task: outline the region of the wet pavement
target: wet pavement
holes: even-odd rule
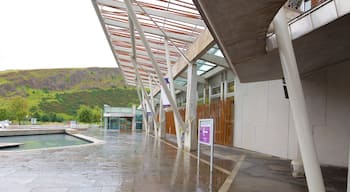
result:
[[[276,157],[256,152],[241,149],[232,147],[228,147],[219,145],[215,145],[214,150],[215,153],[214,164],[226,170],[232,170],[237,169],[237,164],[241,157],[244,157],[237,173],[231,184],[227,189],[227,191],[238,192],[269,192],[273,191],[294,192],[304,192],[308,191],[305,177],[300,177],[296,178],[292,176],[292,170],[290,160],[283,159]],[[346,192],[347,182],[347,168],[340,168],[329,166],[322,166],[321,168],[327,192]],[[208,146],[201,145],[201,157],[209,162],[210,149]],[[175,136],[167,135],[167,141],[175,145],[176,140]],[[192,152],[193,156],[197,154],[197,152]]]
[[[83,134],[107,141],[105,145],[83,146],[77,148],[57,149],[23,152],[0,153],[0,192],[34,192],[38,191],[51,192],[77,192],[81,191],[86,192],[148,191],[152,192],[161,191],[217,191],[254,192],[267,191],[302,192],[307,191],[305,178],[293,178],[291,174],[290,161],[234,148],[216,146],[214,162],[216,167],[210,176],[208,163],[210,151],[208,147],[202,146],[201,162],[197,165],[196,152],[188,153],[178,150],[174,147],[171,140],[164,142],[142,133],[137,133],[109,131],[105,133],[100,129],[92,128]],[[342,169],[338,170],[323,168],[328,192],[346,191],[346,170]]]
[[[182,152],[149,136],[146,136],[142,133],[124,133],[109,131],[106,135],[100,130],[93,129],[84,134],[106,140],[106,144],[94,146],[83,146],[78,148],[56,149],[41,151],[22,152],[0,153],[0,192],[27,192],[42,191],[49,192],[53,191],[76,192],[81,191],[86,192],[143,191],[209,191],[210,176],[209,171],[209,166],[204,163],[200,163],[199,168],[199,177],[197,177],[197,160]],[[228,175],[217,170],[213,170],[212,190],[217,191]]]

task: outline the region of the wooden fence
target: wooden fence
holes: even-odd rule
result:
[[[233,141],[233,137],[234,113],[233,108],[234,110],[234,101],[231,99],[224,101],[216,101],[209,104],[204,104],[198,105],[197,110],[197,120],[207,118],[214,118],[215,137],[214,142],[217,144],[232,146]],[[173,112],[166,112],[166,133],[171,134],[176,134],[175,127]],[[179,111],[181,115],[183,120],[185,119],[185,109],[180,109]]]

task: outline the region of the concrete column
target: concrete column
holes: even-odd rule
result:
[[[104,129],[107,129],[108,127],[108,117],[104,117]]]
[[[175,106],[177,108],[176,96],[173,77],[172,70],[172,68],[170,60],[169,48],[167,40],[164,40],[165,44],[165,52],[166,60],[168,71],[168,76],[170,88],[171,95],[173,98]],[[173,113],[175,126],[178,149],[179,148],[181,149],[183,145],[182,144],[181,137],[182,133],[181,128],[181,124],[174,111]],[[173,110],[177,110],[178,109],[173,108]]]
[[[292,165],[293,171],[292,175],[294,176],[292,177],[304,177],[305,175],[305,173],[303,163],[301,156],[300,150],[298,146],[297,152],[297,156],[295,160],[294,158],[291,163]]]
[[[228,89],[227,77],[227,73],[225,70],[224,74],[223,85],[223,92],[224,96],[223,94],[223,99],[226,100],[227,99]]]
[[[208,89],[209,89],[208,94],[209,102],[208,100],[209,105],[211,103],[212,95],[212,86],[210,85],[209,84]]]
[[[132,105],[132,111],[133,115],[132,122],[132,131],[136,131],[136,105]]]
[[[162,101],[162,99],[160,99],[159,112],[159,121],[158,136],[163,139],[166,137],[165,124],[166,124],[165,119],[165,113]]]
[[[222,73],[221,72],[221,76],[220,89],[220,99],[221,101],[224,100],[224,80],[223,82],[224,76],[223,78],[224,74]]]
[[[198,96],[197,91],[197,74],[196,65],[191,63],[189,64],[188,65],[187,87],[186,104],[186,116],[185,121],[187,126],[185,132],[184,148],[186,151],[190,151],[198,149],[197,148],[197,122],[196,118],[197,114],[197,100]]]
[[[273,21],[275,29],[280,56],[283,70],[290,96],[291,109],[295,125],[304,167],[309,191],[312,192],[324,192],[325,190],[324,184],[320,167],[317,156],[312,134],[311,125],[309,121],[304,95],[294,52],[293,46],[291,41],[283,7],[282,7],[275,17]]]
[[[203,91],[203,104],[206,104],[206,87],[204,84]]]

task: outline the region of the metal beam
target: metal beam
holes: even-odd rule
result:
[[[180,90],[186,92],[187,91],[187,87],[186,89],[187,86],[182,86],[174,85],[175,89]]]
[[[180,123],[181,127],[186,127],[185,123],[182,121],[181,116],[178,110],[175,110],[176,108],[176,103],[172,97],[162,74],[152,52],[144,33],[142,27],[138,21],[135,13],[132,7],[131,1],[130,0],[126,0],[124,1],[126,5],[128,10],[129,16],[132,20],[135,26],[148,53],[159,79],[161,86],[164,90],[165,93],[168,98],[171,105],[174,109],[174,113],[176,114],[176,116]]]
[[[193,42],[186,52],[186,57],[191,61],[195,61],[200,58],[200,56],[206,53],[211,47],[215,45],[215,41],[212,36],[209,30],[204,30],[196,40],[197,41]],[[188,63],[184,58],[179,58],[175,65],[173,65],[172,70],[173,78],[175,78],[181,74],[187,67]],[[159,89],[161,88],[157,87],[153,94],[157,94],[161,90]]]
[[[119,62],[118,58],[115,53],[114,50],[113,45],[110,39],[106,28],[102,17],[98,6],[96,2],[96,0],[92,0],[92,3],[99,20],[99,21],[104,32],[105,36],[107,40],[116,62],[119,67]],[[121,71],[122,74],[125,79],[125,77],[123,71]]]
[[[210,54],[207,53],[200,57],[202,58],[199,59],[206,61],[217,65],[222,67],[229,68],[229,66],[225,59],[225,58],[211,54]]]
[[[131,48],[129,48],[118,46],[113,45],[114,50],[126,52],[131,53],[132,49],[131,51]],[[163,59],[165,58],[159,55],[161,54],[157,53],[154,53],[155,56],[156,54],[155,59],[160,60],[166,61]],[[148,56],[147,54],[148,53],[142,50],[138,50],[138,53],[139,55]],[[178,59],[175,57],[171,57],[172,62],[173,61],[175,61]]]
[[[151,94],[153,90],[153,84],[152,86],[151,76],[148,76],[150,89],[150,95],[149,93],[151,100],[151,104],[150,108],[151,107],[153,111],[155,111],[155,107],[154,96]],[[158,127],[157,124],[156,115],[154,112],[154,117],[153,132],[156,137],[157,135],[157,131]]]
[[[274,24],[280,57],[284,74],[288,88],[290,104],[292,114],[295,126],[301,154],[302,158],[309,191],[312,192],[325,192],[325,188],[319,163],[317,157],[316,150],[312,133],[312,127],[308,115],[303,90],[292,43],[283,7],[282,7],[273,20],[273,24]]]
[[[159,107],[159,119],[158,136],[159,138],[164,139],[166,136],[166,129],[165,131],[166,122],[165,113],[163,105],[162,100],[160,100]]]
[[[206,78],[202,77],[204,76],[198,76],[197,74],[197,81],[198,83],[207,84]],[[187,77],[187,71],[185,71],[178,76],[186,79]]]
[[[130,39],[125,37],[119,36],[118,36],[111,34],[110,37],[112,41],[119,41],[127,43],[131,43]],[[150,44],[151,48],[158,49],[160,50],[165,51],[164,48],[164,44],[159,44],[150,42]],[[141,41],[137,39],[135,39],[136,44],[141,46],[141,45],[143,46]],[[176,52],[176,49],[172,47],[169,48],[171,52]]]
[[[130,29],[132,45],[132,54],[131,58],[132,60],[132,64],[133,64],[135,69],[135,73],[137,77],[137,79],[140,85],[142,90],[144,93],[145,94],[147,93],[144,86],[143,85],[143,81],[141,80],[139,72],[136,61],[136,54],[137,56],[135,45],[135,40],[134,42],[135,37],[134,30],[134,26],[131,20],[129,20]],[[149,100],[148,96],[145,96],[147,104],[152,108],[151,109],[152,117],[156,125],[156,120],[155,115],[154,108],[151,107],[152,106]]]
[[[150,61],[139,57],[138,58],[139,63],[145,64],[149,64],[151,67],[152,63]],[[125,55],[118,55],[118,58],[130,61],[130,57]],[[167,69],[167,65],[163,64],[160,64],[160,66]]]
[[[141,64],[138,63],[140,67],[138,68],[140,68],[147,71],[152,71],[153,69],[153,68],[147,65]],[[130,61],[130,63],[129,63],[125,62],[121,62],[121,66],[125,66],[132,67],[134,66],[131,64],[129,64],[131,63],[131,59]],[[164,69],[162,70],[161,68],[162,72],[166,73],[166,71],[165,70],[167,69]]]
[[[181,41],[190,43],[194,41],[195,39],[194,37],[186,35],[173,33],[171,32],[167,32],[167,35],[169,38]],[[110,19],[105,19],[104,21],[106,25],[109,25],[122,28],[128,29],[128,24],[127,24],[123,22]],[[144,32],[162,37],[163,37],[163,34],[158,29],[146,26],[142,26],[144,30]]]
[[[123,64],[122,63],[120,67],[124,72],[126,77],[128,74],[125,73],[125,72],[128,72],[134,74],[136,78],[135,69],[133,69],[125,68]],[[141,72],[139,71],[140,76],[145,77],[149,78],[147,77],[154,74],[149,74],[151,73],[142,71]]]
[[[146,126],[146,117],[147,117],[146,113],[146,109],[144,108],[143,101],[143,94],[141,92],[137,82],[136,82],[135,86],[136,85],[137,94],[140,101],[140,104],[142,108],[143,116],[144,126]],[[147,131],[147,126],[146,128],[146,133]]]
[[[218,66],[214,68],[200,76],[202,77],[206,79],[207,79],[225,70],[225,68]]]
[[[144,8],[147,12],[148,13],[154,16],[160,17],[173,20],[200,26],[204,27],[206,26],[203,20],[199,19],[196,19],[182,16],[182,15],[174,13],[167,11],[156,9],[148,8]],[[100,4],[112,7],[116,7],[120,8],[127,9],[124,3],[116,1],[108,0],[98,0],[98,4],[99,2]],[[141,13],[143,13],[141,9],[135,6],[133,6],[133,8],[136,12]]]
[[[176,108],[174,108],[174,110],[178,110],[177,107],[176,99],[175,84],[173,79],[172,68],[169,55],[169,46],[167,41],[165,39],[165,53],[166,61],[168,68],[168,76],[170,87],[170,89],[171,95],[174,100]],[[176,113],[173,113],[174,119],[175,128],[177,140],[177,144],[179,148],[182,148],[182,144],[181,137],[182,134],[180,126],[182,126],[181,125],[175,114]]]

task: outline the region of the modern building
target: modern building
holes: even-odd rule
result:
[[[343,167],[349,167],[350,115],[350,91],[349,87],[350,59],[350,1],[346,0],[296,0],[292,1],[278,0],[263,1],[225,0],[212,1],[208,0],[194,0],[194,5],[191,1],[179,0],[166,2],[162,1],[92,0],[117,63],[123,73],[126,83],[137,86],[144,110],[150,114],[143,113],[144,119],[155,126],[146,126],[144,131],[154,133],[157,137],[165,138],[167,133],[175,135],[178,147],[189,151],[197,149],[197,120],[201,118],[215,118],[215,143],[255,151],[292,160],[295,176],[304,170],[310,191],[325,191],[320,169],[320,165]],[[170,107],[163,107],[160,91],[168,98]],[[163,77],[169,78],[170,83],[168,87]],[[184,143],[180,138],[184,134]]]
[[[131,108],[123,107],[112,107],[108,105],[104,105],[103,114],[104,124],[104,128],[107,129],[113,129],[129,131],[138,129],[142,129],[142,111],[136,109],[135,106]]]

